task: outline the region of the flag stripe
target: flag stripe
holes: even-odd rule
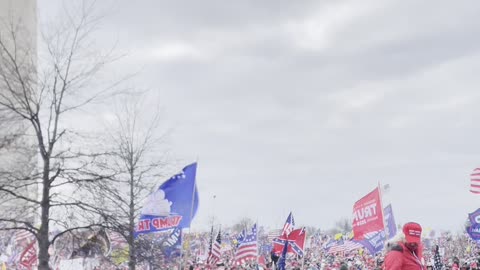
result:
[[[470,176],[470,192],[474,194],[480,194],[480,168],[475,168],[473,172]]]
[[[256,260],[257,258],[258,251],[257,240],[257,236],[256,223],[249,234],[245,235],[245,238],[242,239],[235,253],[234,260],[234,264],[238,265],[245,261],[246,260],[252,259]]]
[[[269,242],[272,242],[274,238],[276,238],[280,237],[281,233],[282,233],[282,229],[277,229],[269,231],[267,238],[268,243]]]
[[[221,257],[221,232],[219,231],[217,236],[215,240],[215,242],[211,248],[209,256],[207,260],[207,264],[215,265],[216,264],[220,261]]]

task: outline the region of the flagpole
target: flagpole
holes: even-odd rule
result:
[[[256,233],[256,239],[255,239],[257,247],[256,258],[257,270],[259,265],[258,258],[259,260],[258,255],[259,251],[258,240],[258,234],[259,228],[258,219],[258,215],[256,221],[256,223],[255,224],[257,232]]]
[[[305,255],[306,251],[305,253],[305,245],[307,241],[307,232],[305,227],[304,231],[305,235],[304,246],[304,252],[303,256],[302,265],[301,269],[303,270],[304,269],[305,259],[306,255],[305,257],[306,253]]]
[[[195,163],[196,164],[195,173],[194,183],[192,191],[192,195],[190,217],[189,222],[190,222],[188,230],[189,237],[191,237],[191,229],[192,225],[191,225],[193,217],[193,212],[195,203],[196,185],[196,176],[198,165],[198,158],[197,156]],[[190,257],[190,250],[186,250],[188,251],[187,253]],[[182,250],[183,248],[183,243],[182,244]],[[182,240],[183,241],[183,237]]]
[[[382,217],[383,227],[385,235],[385,240],[384,244],[386,242],[389,236],[388,233],[386,225],[384,212],[383,201],[383,196],[382,187],[380,183],[380,181],[378,181],[378,186],[379,192],[380,202]]]

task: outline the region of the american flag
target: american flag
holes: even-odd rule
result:
[[[480,194],[480,168],[476,168],[471,175],[470,189],[470,193],[471,192],[475,194]]]
[[[332,254],[344,252],[349,252],[356,249],[362,248],[363,246],[359,243],[347,240],[345,241],[340,241],[336,243],[329,247],[327,252],[328,254]]]
[[[292,212],[290,212],[289,216],[288,216],[282,231],[282,235],[288,236],[294,229],[295,224]]]
[[[215,241],[211,247],[207,261],[207,264],[214,265],[215,265],[220,261],[221,257],[221,231],[219,231]]]
[[[16,230],[15,234],[14,235],[14,245],[17,246],[26,246],[32,242],[33,240],[34,242],[34,235],[30,232],[26,230]]]
[[[274,239],[280,237],[282,233],[282,229],[273,229],[275,230],[271,230],[268,232],[267,239],[268,242],[272,242],[273,240]]]
[[[235,257],[234,260],[237,265],[247,260],[253,259],[256,260],[257,258],[258,251],[257,250],[257,231],[256,224],[255,224],[252,229],[251,233],[246,235],[239,244],[239,245],[235,253]]]
[[[235,245],[237,246],[242,242],[243,242],[245,238],[247,233],[246,230],[247,229],[243,229],[240,234],[236,237],[237,244]]]
[[[117,232],[109,231],[108,234],[108,236],[113,247],[124,247],[128,244],[124,236]]]
[[[36,263],[38,258],[37,255],[37,251],[35,242],[31,242],[27,247],[22,253],[20,256],[20,265],[28,269],[32,269],[32,268]]]
[[[434,258],[434,262],[433,269],[436,270],[440,270],[444,267],[443,266],[440,254],[438,245],[436,246],[435,247]]]

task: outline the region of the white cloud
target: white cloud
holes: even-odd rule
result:
[[[311,11],[307,17],[293,19],[285,23],[285,30],[291,37],[293,42],[301,49],[316,51],[320,51],[335,46],[337,41],[336,38],[338,33],[351,25],[358,18],[367,16],[381,7],[378,1],[334,1],[334,3],[329,3],[321,6],[317,9]]]
[[[192,44],[185,42],[178,41],[174,42],[167,42],[151,49],[147,54],[151,56],[153,60],[164,61],[189,60],[193,60],[202,59],[208,56],[206,54],[201,48],[197,47]]]

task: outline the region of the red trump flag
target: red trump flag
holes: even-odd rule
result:
[[[382,205],[381,201],[379,188],[377,188],[356,202],[353,207],[353,218],[352,227],[354,235],[354,240],[363,240],[366,233],[379,231],[384,229],[384,221],[382,209]]]

